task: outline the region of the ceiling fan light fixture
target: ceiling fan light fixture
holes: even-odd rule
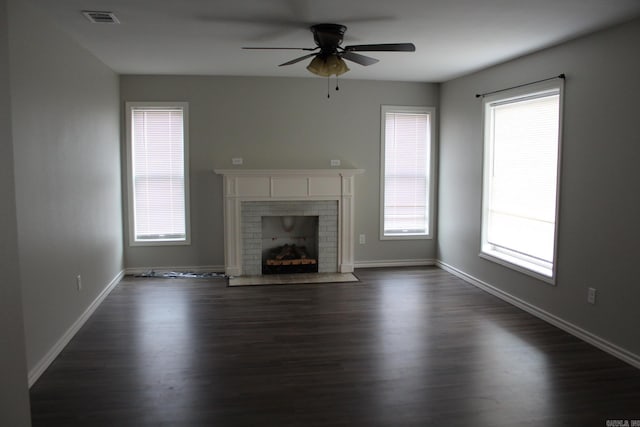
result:
[[[320,76],[327,77],[334,75],[338,76],[349,71],[348,67],[343,59],[336,55],[332,54],[327,56],[319,55],[312,60],[307,67],[308,70],[313,73]]]

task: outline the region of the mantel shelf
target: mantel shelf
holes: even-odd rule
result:
[[[216,174],[228,176],[347,176],[345,177],[352,176],[364,173],[364,169],[357,169],[353,168],[339,169],[338,168],[332,169],[246,169],[238,168],[236,169],[213,169]]]

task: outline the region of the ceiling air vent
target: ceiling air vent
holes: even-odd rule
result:
[[[117,18],[112,12],[102,11],[82,11],[83,15],[91,22],[94,23],[117,24],[121,23]]]

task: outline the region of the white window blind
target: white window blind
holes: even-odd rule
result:
[[[518,97],[490,102],[485,107],[486,132],[485,175],[485,194],[483,251],[546,276],[552,276],[555,255],[560,113],[560,90],[556,88],[542,92],[524,94]]]
[[[429,234],[429,204],[431,135],[430,126],[431,115],[427,112],[413,112],[386,110],[384,114],[384,157],[383,168],[384,172],[383,193],[384,197],[383,208],[383,236],[425,236]]]
[[[133,199],[133,237],[136,242],[171,241],[183,241],[187,239],[186,204],[184,108],[132,107],[131,112],[131,172]]]

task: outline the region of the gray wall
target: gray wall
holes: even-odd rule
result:
[[[0,425],[21,427],[30,425],[30,421],[22,312],[22,307],[18,261],[17,231],[13,159],[9,89],[9,65],[7,4],[5,0],[0,0],[0,269],[2,273],[0,281]]]
[[[441,123],[438,256],[443,262],[530,303],[640,356],[640,340],[638,335],[640,290],[637,277],[638,245],[640,241],[640,201],[638,186],[640,182],[640,134],[638,126],[638,104],[640,97],[640,21],[636,21],[543,51],[443,84],[441,90]],[[481,101],[475,98],[475,93],[489,91],[557,75],[566,72],[564,132],[559,232],[558,279],[554,287],[478,257],[480,247],[482,139]],[[587,287],[598,288],[597,305],[586,303]]]
[[[9,30],[13,139],[19,250],[26,337],[27,365],[31,371],[123,268],[122,241],[118,83],[118,76],[41,16],[40,12],[21,1],[9,1]],[[76,277],[81,274],[83,286],[81,293],[76,290]]]
[[[162,266],[200,266],[224,264],[223,245],[222,178],[213,174],[212,168],[231,168],[231,157],[243,157],[245,168],[328,168],[331,159],[341,159],[343,164],[365,169],[365,174],[356,177],[355,234],[366,234],[367,243],[355,247],[355,261],[422,259],[435,259],[435,241],[379,241],[380,104],[438,106],[438,84],[342,80],[340,92],[332,91],[330,100],[326,98],[327,82],[322,78],[252,78],[165,76],[121,76],[121,107],[127,101],[188,101],[190,110],[190,149],[192,245],[168,247],[125,247],[125,261],[128,268]]]

